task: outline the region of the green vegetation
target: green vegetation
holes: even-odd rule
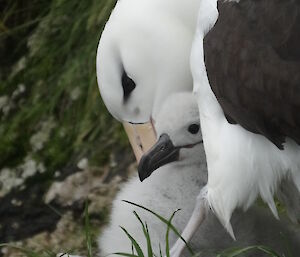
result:
[[[205,253],[213,253],[217,257],[242,257],[247,253],[262,252],[267,254],[267,256],[274,257],[294,257],[289,253],[286,255],[281,255],[276,252],[270,248],[266,246],[262,245],[257,245],[245,247],[238,248],[238,247],[227,249],[221,252],[214,251],[214,250],[198,253],[194,253],[186,241],[185,243],[192,257],[205,256]],[[126,257],[157,257],[154,253],[152,248],[150,235],[147,223],[142,221],[142,220],[136,211],[134,211],[133,214],[137,218],[137,222],[139,222],[143,231],[147,244],[147,253],[144,253],[139,244],[129,232],[123,227],[121,227],[120,233],[123,231],[129,239],[129,244],[132,244],[132,253],[118,252],[113,254]],[[172,221],[175,215],[179,210],[174,211],[170,218],[167,219],[147,208],[138,204],[128,201],[123,201],[125,202],[147,211],[153,215],[154,217],[159,219],[162,223],[166,225],[165,248],[165,255],[160,247],[160,257],[164,257],[162,256],[170,257],[169,234],[170,230],[180,237],[180,234],[177,230],[172,224]],[[86,246],[86,257],[93,257],[92,249],[93,239],[90,229],[90,225],[88,211],[88,206],[86,202],[85,211],[85,224]],[[8,247],[12,247],[18,250],[25,255],[23,257],[56,257],[56,254],[49,250],[44,250],[39,252],[35,252],[31,250],[7,244],[0,244],[0,248],[4,246]],[[69,255],[66,253],[61,255],[61,257]],[[184,240],[183,238],[180,239]]]
[[[171,223],[175,215],[178,210],[173,213],[169,220],[166,219],[158,214],[147,208],[138,204],[128,201],[123,201],[125,202],[147,211],[152,214],[161,221],[167,226],[166,232],[165,243],[166,247],[165,251],[165,255],[162,254],[162,250],[160,249],[160,257],[167,256],[165,257],[170,257],[169,238],[169,231],[171,230],[179,237],[185,242],[186,246],[190,253],[192,257],[203,256],[207,255],[204,253],[213,253],[217,257],[242,257],[246,254],[252,252],[263,252],[267,254],[267,256],[274,257],[293,257],[288,250],[288,255],[283,255],[279,254],[270,248],[266,246],[262,245],[256,245],[245,247],[238,247],[227,249],[223,251],[219,252],[212,250],[199,253],[194,253],[194,252],[189,245],[180,235],[176,228]],[[146,221],[145,224],[134,210],[134,214],[136,217],[138,222],[140,223],[144,233],[147,244],[147,254],[142,251],[137,241],[127,232],[125,228],[121,228],[125,233],[128,237],[133,246],[133,253],[114,253],[121,256],[130,257],[146,257],[144,256],[152,257],[156,257],[152,250],[151,240]]]
[[[82,156],[88,156],[92,164],[99,165],[107,162],[112,148],[127,146],[127,142],[119,124],[107,112],[101,100],[96,82],[95,63],[97,45],[102,30],[111,10],[115,4],[117,0],[97,0],[73,1],[69,0],[37,1],[31,1],[26,4],[22,1],[6,0],[0,19],[0,48],[1,52],[0,67],[0,96],[6,104],[5,108],[0,106],[0,167],[15,167],[23,162],[28,155],[38,162],[43,162],[50,176],[56,170],[68,165],[72,161],[77,160]],[[50,120],[52,125],[49,138],[42,147],[35,149],[32,137],[42,129],[43,123]]]
[[[40,201],[56,177],[60,175],[64,178],[77,169],[76,164],[83,158],[87,158],[90,167],[104,167],[110,160],[111,153],[129,149],[129,145],[120,123],[114,120],[107,111],[100,97],[96,79],[96,52],[99,39],[105,24],[117,0],[86,0],[82,1],[62,0],[34,0],[30,1],[16,0],[3,0],[0,4],[0,199],[14,188],[22,189],[24,182],[18,182],[20,177],[26,181],[26,188],[39,187],[38,201],[31,201],[31,192],[28,192],[28,202],[35,204]],[[107,218],[109,208],[99,210],[99,217],[95,218],[104,223]],[[39,172],[34,174],[32,166],[36,166]],[[0,225],[0,237],[3,231]],[[48,256],[46,252],[39,255]],[[45,205],[46,211],[50,208]]]
[[[86,236],[87,250],[87,255],[88,253],[87,257],[92,257],[92,240],[90,228],[90,224],[88,210],[88,204],[86,201],[85,208],[85,232]]]

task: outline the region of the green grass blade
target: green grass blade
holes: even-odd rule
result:
[[[152,214],[162,221],[163,223],[168,224],[168,220],[164,218],[158,214],[151,210],[145,207],[140,205],[126,200],[122,200],[122,201],[135,206],[145,210],[150,213]],[[175,234],[185,243],[187,248],[191,255],[194,255],[194,252],[186,241],[177,230],[171,223],[170,226],[170,227]]]
[[[180,209],[179,209],[175,211],[174,211],[169,220],[168,221],[166,235],[165,239],[166,243],[166,256],[169,257],[170,257],[169,239],[169,235],[170,227],[172,221],[175,215]]]
[[[234,257],[251,250],[255,249],[255,246],[250,246],[248,247],[242,248],[236,247],[228,249],[227,249],[224,251],[223,251],[216,256],[219,257]]]
[[[25,253],[26,255],[31,256],[27,254],[33,254],[33,252],[27,249],[20,247],[9,244],[3,243],[4,244],[0,244],[0,248],[5,247],[12,248],[20,251],[21,252]]]
[[[142,226],[143,232],[145,236],[147,243],[147,245],[148,257],[153,257],[153,253],[151,241],[148,229],[147,224],[144,225],[144,224],[139,216],[136,211],[133,211],[134,214]]]
[[[55,255],[57,254],[52,251],[48,249],[46,249],[45,252],[46,252],[48,256],[57,256]]]
[[[12,248],[19,251],[23,253],[28,257],[41,257],[41,254],[39,254],[31,250],[21,247],[20,247],[13,245],[5,243],[1,244],[0,243],[0,248],[3,247],[7,247]],[[50,254],[49,257],[51,257]]]
[[[284,257],[282,256],[281,256],[273,250],[271,248],[264,246],[258,246],[257,249],[258,249],[266,253],[267,253],[271,256],[278,257]]]
[[[148,250],[148,256],[149,256],[153,257],[154,253],[153,253],[151,240],[148,227],[147,223],[145,221],[145,225],[147,236],[148,234],[149,240],[147,237],[147,247],[151,248],[149,249]]]
[[[138,255],[130,254],[121,252],[117,252],[112,254],[122,256],[129,257],[140,257]]]
[[[90,228],[90,224],[88,210],[88,204],[86,201],[85,206],[85,228],[86,240],[88,255],[88,257],[92,257],[92,246]]]
[[[121,228],[128,237],[133,245],[134,245],[134,247],[138,255],[138,257],[144,257],[143,251],[142,250],[139,245],[136,241],[129,233],[125,228],[121,227]]]
[[[163,257],[161,247],[160,243],[159,246],[160,257]]]
[[[224,251],[218,254],[217,257],[235,257],[252,250],[258,250],[264,252],[268,254],[272,257],[284,257],[282,256],[281,256],[271,249],[265,246],[259,245],[253,245],[255,246],[250,246],[242,248],[231,248]]]

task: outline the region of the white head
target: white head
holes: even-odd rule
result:
[[[133,123],[144,123],[149,121],[151,116],[155,117],[162,103],[170,92],[187,91],[192,89],[192,79],[189,67],[189,58],[191,47],[191,38],[186,31],[181,31],[177,28],[178,24],[164,24],[165,28],[158,28],[163,25],[156,24],[155,17],[151,21],[143,20],[139,17],[124,17],[116,9],[106,26],[99,43],[97,58],[97,74],[99,87],[102,98],[111,114],[117,119],[121,121],[127,121]],[[189,39],[185,39],[186,35]]]
[[[133,0],[129,1],[123,0],[118,2],[103,32],[99,43],[97,55],[97,75],[99,87],[102,98],[110,113],[120,121],[133,124],[149,122],[152,117],[155,121],[157,114],[168,95],[175,92],[192,91],[192,78],[189,66],[189,59],[196,22],[197,8],[199,0],[190,0],[190,4],[177,0]],[[136,131],[131,132],[136,135]]]
[[[200,158],[201,155],[203,149],[202,142],[203,144],[200,125],[200,121],[198,107],[196,100],[193,93],[184,93],[176,93],[168,97],[157,117],[157,121],[155,125],[158,139],[155,145],[146,153],[143,155],[138,168],[141,181],[150,176],[153,171],[166,164],[173,162],[177,162],[181,165],[189,164],[188,165],[198,164],[205,161]]]

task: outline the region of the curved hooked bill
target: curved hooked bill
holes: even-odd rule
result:
[[[143,154],[145,153],[155,144],[156,140],[156,132],[154,126],[154,122],[152,118],[151,118],[150,122],[145,123],[141,124],[136,124],[127,122],[123,122],[123,125],[130,142],[137,161],[138,164]]]
[[[194,143],[178,146],[174,146],[172,141],[168,135],[164,133],[159,138],[157,142],[151,148],[148,152],[144,153],[139,163],[138,168],[139,177],[141,181],[145,180],[147,178],[157,169],[167,164],[172,162],[179,161],[179,157],[180,149],[185,148],[192,148],[197,145],[203,143],[202,139]]]
[[[156,143],[147,153],[143,155],[139,163],[138,170],[140,180],[142,181],[148,177],[158,168],[171,162],[178,161],[179,159],[179,155],[180,147],[175,147],[172,142],[170,138],[167,134],[162,134],[159,139]]]

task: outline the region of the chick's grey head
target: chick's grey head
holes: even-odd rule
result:
[[[194,94],[185,92],[187,93],[176,93],[167,98],[160,111],[158,114],[155,126],[158,138],[156,144],[147,152],[143,156],[139,164],[138,168],[140,179],[142,181],[151,175],[153,171],[164,165],[175,162],[181,165],[187,165],[198,164],[200,161],[200,157],[203,146],[198,107]]]

